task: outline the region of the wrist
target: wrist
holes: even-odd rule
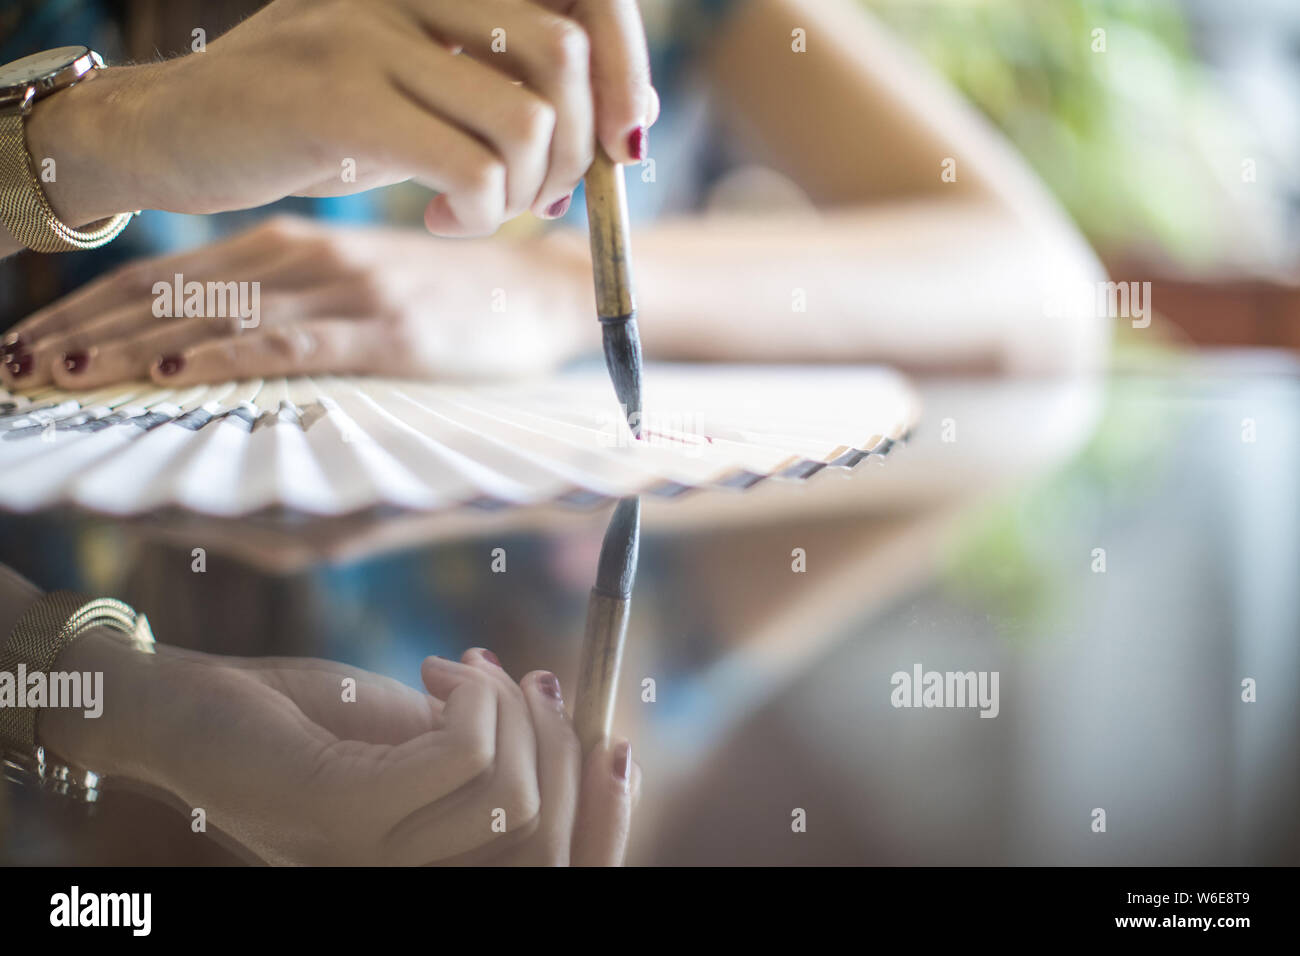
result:
[[[63,650],[50,670],[63,674],[81,674],[82,688],[92,688],[97,698],[91,707],[83,689],[83,707],[43,708],[37,719],[37,741],[58,757],[106,777],[125,777],[151,783],[155,765],[155,738],[150,702],[164,659],[164,647],[156,654],[143,654],[114,632],[95,627]]]
[[[150,140],[143,126],[148,113],[146,102],[157,65],[105,68],[67,89],[37,101],[25,123],[26,145],[47,200],[62,222],[76,229],[120,213],[159,206],[146,189],[150,179],[140,159],[148,153]]]

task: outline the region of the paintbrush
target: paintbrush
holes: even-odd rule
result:
[[[574,715],[575,726],[584,755],[610,735],[631,595],[636,572],[639,549],[640,511],[639,496],[620,499],[612,515],[602,543],[595,585],[590,594]]]
[[[603,348],[607,367],[617,397],[633,435],[639,438],[641,431],[642,401],[641,393],[642,355],[632,286],[626,193],[623,170],[598,144],[594,160],[584,179],[597,310],[602,329]]]

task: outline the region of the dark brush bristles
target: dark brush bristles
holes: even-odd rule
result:
[[[630,599],[636,573],[639,550],[640,508],[640,497],[628,497],[620,500],[612,515],[603,540],[598,563],[595,591],[622,600]]]
[[[606,363],[616,395],[626,414],[629,427],[636,438],[641,437],[642,400],[642,354],[636,317],[632,315],[623,318],[611,319],[602,319],[602,331],[603,347]]]

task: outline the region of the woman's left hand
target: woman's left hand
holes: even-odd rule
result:
[[[3,381],[12,390],[52,384],[76,390],[149,377],[164,387],[253,378],[336,373],[425,378],[501,377],[541,371],[598,345],[589,262],[582,239],[561,234],[520,241],[440,240],[414,231],[332,227],[290,217],[277,217],[234,237],[180,254],[133,262],[52,304],[17,325],[7,340]],[[202,291],[201,315],[186,315],[185,302],[196,289]],[[182,315],[176,315],[178,283]]]

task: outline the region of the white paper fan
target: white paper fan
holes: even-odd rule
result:
[[[376,509],[435,511],[468,505],[499,507],[555,501],[584,505],[635,493],[670,496],[706,487],[745,488],[763,479],[801,480],[827,467],[851,468],[870,455],[884,454],[913,427],[919,410],[914,394],[901,375],[878,367],[785,367],[710,365],[651,365],[646,369],[643,441],[631,439],[603,369],[590,367],[535,381],[473,386],[367,378],[308,378],[242,382],[168,390],[144,382],[74,394],[52,388],[17,397],[0,391],[0,508],[24,512],[66,505],[114,515],[136,515],[171,509],[230,518],[273,510],[335,516]]]

